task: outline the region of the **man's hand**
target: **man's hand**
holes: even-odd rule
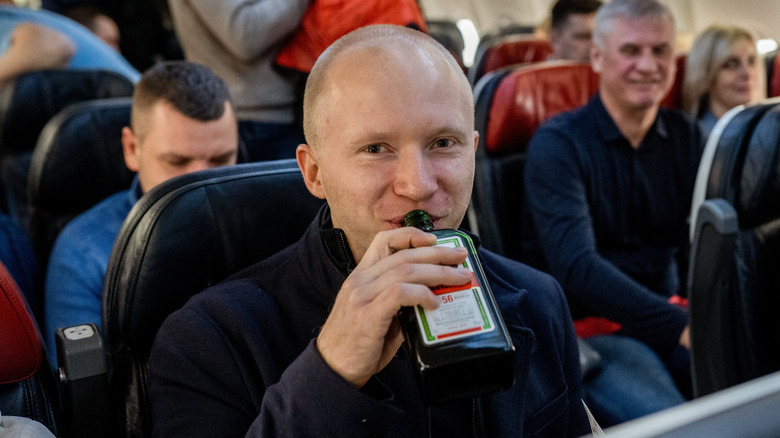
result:
[[[455,267],[466,259],[467,253],[466,248],[433,247],[437,237],[414,228],[401,228],[378,233],[359,264],[346,280],[337,296],[334,306],[317,340],[317,346],[326,363],[339,374],[357,387],[362,387],[371,377],[387,365],[403,342],[403,337],[396,315],[400,307],[420,305],[427,309],[436,309],[440,303],[429,288],[438,285],[460,285],[470,281],[471,275],[468,269]]]
[[[683,346],[689,350],[691,349],[690,332],[690,326],[686,325],[679,339],[679,344]]]

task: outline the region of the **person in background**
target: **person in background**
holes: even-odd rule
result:
[[[654,0],[613,0],[598,9],[590,64],[599,75],[599,91],[584,107],[553,117],[539,127],[530,143],[526,159],[524,184],[534,232],[525,238],[524,251],[530,263],[551,273],[560,281],[567,296],[579,335],[601,355],[601,370],[584,383],[591,410],[604,425],[612,425],[683,403],[690,390],[690,374],[688,314],[673,298],[684,286],[688,240],[687,223],[696,172],[703,145],[698,128],[686,113],[659,108],[675,79],[675,22],[668,8]]]
[[[66,16],[81,24],[91,31],[109,46],[120,53],[120,34],[118,26],[114,20],[95,6],[85,5],[69,8],[65,13]]]
[[[50,38],[52,44],[56,43],[55,48],[49,47],[47,51],[35,50],[30,46],[18,50],[27,62],[45,63],[45,68],[36,65],[24,71],[43,68],[92,69],[110,70],[124,76],[135,83],[140,77],[140,73],[119,54],[104,43],[94,34],[71,19],[59,14],[43,10],[34,10],[15,6],[12,0],[0,0],[0,60],[8,52],[14,50],[14,45],[21,42],[18,38],[18,30],[35,24],[35,31],[39,33],[38,40],[45,42]]]
[[[57,238],[52,250],[45,280],[44,316],[45,340],[50,351],[55,352],[55,333],[57,329],[79,324],[92,323],[100,325],[103,282],[111,249],[125,218],[141,195],[170,178],[199,170],[236,163],[238,148],[237,124],[226,85],[206,67],[183,61],[160,62],[145,72],[134,92],[131,113],[131,125],[122,129],[122,141],[125,163],[137,175],[130,189],[114,194],[69,222]],[[50,354],[52,364],[56,370],[56,354]]]
[[[683,89],[683,108],[696,118],[705,138],[709,135],[717,120],[731,108],[759,101],[765,97],[763,82],[763,70],[760,58],[757,52],[756,40],[748,30],[735,26],[712,25],[697,36],[687,56]]]
[[[3,11],[8,8],[15,7],[12,0],[0,0],[0,84],[20,74],[36,70],[67,68],[75,52],[76,48],[72,40],[63,33],[46,26],[29,22],[10,22]]]
[[[557,0],[552,9],[549,36],[549,41],[553,50],[548,59],[569,60],[589,64],[595,13],[603,3],[599,0]]]
[[[430,36],[403,26],[375,25],[359,28],[336,41],[319,57],[307,81],[303,109],[307,143],[299,146],[296,156],[309,192],[327,201],[299,242],[190,299],[184,307],[170,315],[157,333],[148,364],[153,437],[267,436],[365,437],[580,436],[590,431],[582,403],[581,375],[576,340],[560,286],[549,276],[480,248],[478,252],[516,349],[517,380],[511,390],[426,408],[423,403],[407,357],[400,349],[403,339],[396,316],[401,306],[439,307],[431,286],[464,284],[472,277],[468,269],[455,267],[467,257],[464,248],[433,247],[435,236],[400,224],[405,213],[422,208],[433,215],[435,228],[458,228],[466,212],[472,190],[478,133],[474,129],[474,102],[469,82],[451,54]]]
[[[6,42],[5,50],[0,49],[0,84],[5,82],[21,74],[37,70],[66,68],[69,64],[75,51],[75,47],[72,41],[62,33],[42,25],[25,22],[18,25],[9,33]]]
[[[187,60],[207,66],[226,82],[233,98],[241,137],[251,161],[269,160],[294,157],[296,146],[304,141],[300,118],[298,84],[275,68],[275,57],[299,25],[311,0],[274,1],[270,0],[227,0],[216,2],[208,0],[170,1],[171,13],[175,30]]]

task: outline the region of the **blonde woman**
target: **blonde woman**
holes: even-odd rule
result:
[[[696,39],[687,57],[683,93],[683,108],[694,116],[698,121],[704,136],[708,136],[717,120],[727,111],[735,106],[755,102],[764,98],[764,76],[756,46],[755,38],[748,30],[734,26],[713,25],[703,31]]]

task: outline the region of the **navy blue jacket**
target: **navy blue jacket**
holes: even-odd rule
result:
[[[694,182],[703,145],[698,129],[689,117],[678,111],[660,109],[653,125],[637,149],[622,135],[597,94],[585,107],[551,118],[539,128],[529,145],[524,176],[527,202],[539,238],[527,243],[526,248],[538,245],[548,268],[531,263],[552,273],[560,282],[571,304],[574,317],[599,316],[620,323],[634,336],[660,351],[667,351],[676,345],[687,320],[685,311],[667,302],[668,297],[680,289],[687,260],[688,223]]]
[[[150,391],[154,437],[274,436],[283,437],[423,437],[428,426],[433,436],[475,436],[472,429],[485,429],[476,436],[504,437],[537,436],[561,437],[581,435],[589,431],[581,400],[583,396],[576,340],[567,306],[558,283],[550,276],[483,250],[479,251],[488,278],[516,348],[517,367],[516,384],[509,390],[473,401],[429,408],[422,404],[408,361],[401,352],[359,391],[325,365],[314,341],[347,274],[333,253],[332,245],[326,247],[321,226],[324,210],[298,243],[196,296],[168,318],[158,333],[149,361]]]

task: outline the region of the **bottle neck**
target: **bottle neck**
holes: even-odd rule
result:
[[[430,216],[426,211],[422,210],[413,210],[406,214],[404,217],[402,224],[405,227],[414,227],[420,229],[424,231],[433,231],[434,227]]]

